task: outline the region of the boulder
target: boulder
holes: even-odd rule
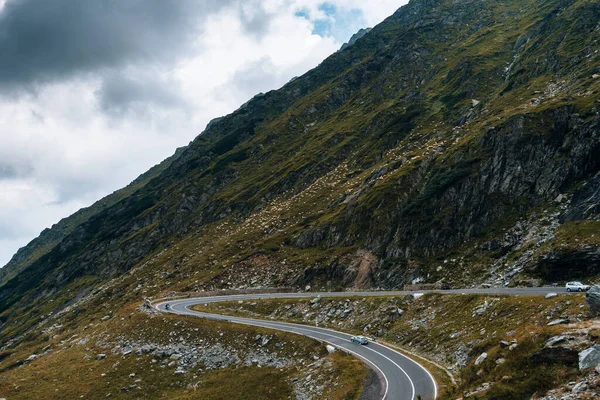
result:
[[[106,354],[102,353],[101,354],[97,354],[96,356],[96,360],[101,360],[105,358],[106,358]]]
[[[329,354],[331,354],[335,352],[336,350],[334,346],[330,345],[326,345],[326,348]]]
[[[552,298],[557,297],[557,293],[551,292],[553,293],[549,293],[544,297],[547,299],[548,299]]]
[[[545,347],[552,347],[567,340],[572,339],[571,337],[560,335],[562,336],[555,336],[549,339],[545,342]]]
[[[579,369],[582,370],[600,365],[600,345],[597,344],[579,353]]]
[[[567,319],[557,319],[548,323],[547,326],[553,326],[563,324],[568,324],[569,322],[569,320]]]
[[[578,383],[573,387],[572,392],[577,393],[582,392],[586,390],[588,385],[586,381],[582,381]]]
[[[486,358],[487,360],[488,354],[485,352],[484,352],[476,359],[475,364],[477,366],[481,364]]]
[[[589,307],[592,316],[596,317],[600,317],[600,285],[593,285],[586,294],[586,301]]]
[[[540,350],[532,355],[532,361],[539,363],[545,363],[552,364],[556,363],[569,364],[577,364],[578,359],[578,355],[577,351],[569,349],[562,347],[548,347]]]

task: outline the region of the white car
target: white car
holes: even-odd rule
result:
[[[588,291],[590,288],[590,286],[577,281],[573,281],[575,282],[568,282],[565,287],[568,292],[572,292],[575,291],[579,292]]]
[[[369,342],[369,340],[364,336],[352,336],[350,340],[353,342],[363,345],[367,345]]]

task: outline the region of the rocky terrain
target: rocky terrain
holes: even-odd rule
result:
[[[146,297],[156,298],[174,292],[281,287],[289,289],[399,288],[406,284],[425,283],[449,286],[562,284],[573,279],[596,281],[600,278],[600,116],[600,3],[586,0],[517,0],[504,3],[492,0],[413,0],[373,29],[364,31],[314,69],[276,90],[255,96],[234,113],[214,120],[190,144],[125,188],[51,227],[19,252],[0,273],[0,355],[24,351],[54,326],[62,325],[65,332],[77,332],[96,318],[124,309]],[[473,337],[457,336],[455,341],[467,347],[470,363],[482,345]],[[409,346],[440,358],[449,366],[456,349],[438,354],[423,344]],[[472,377],[459,390],[471,390],[490,381]],[[545,309],[529,317],[563,319],[560,313]],[[433,330],[429,320],[405,327],[410,331]],[[561,306],[576,324],[585,322],[571,306]],[[199,366],[206,350],[196,352],[183,360]],[[484,305],[480,304],[454,304],[457,313]],[[499,377],[489,391],[503,390]],[[238,353],[239,365],[245,365],[247,354]],[[127,335],[122,342],[142,346]],[[393,340],[405,345],[407,339],[395,336]],[[571,374],[562,365],[555,373]],[[5,368],[7,357],[1,356],[0,368]],[[234,355],[234,346],[223,350]],[[493,300],[492,308],[504,302]]]
[[[330,398],[357,398],[368,373],[366,367],[350,356],[337,352],[330,353],[323,344],[297,336],[258,329],[162,315],[141,307],[95,318],[80,330],[74,330],[60,324],[55,324],[43,330],[36,340],[14,350],[0,353],[0,393],[10,399],[51,398],[138,398],[143,397],[233,399],[262,398],[312,400]]]
[[[600,321],[593,319],[583,295],[535,297],[495,297],[479,295],[445,295],[430,294],[422,296],[335,299],[317,297],[310,300],[270,300],[216,303],[200,306],[200,310],[226,314],[283,320],[333,328],[339,330],[358,333],[425,357],[442,388],[441,398],[471,398],[514,399],[519,398],[594,399],[600,389]]]

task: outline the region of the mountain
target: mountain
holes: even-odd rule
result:
[[[38,237],[32,241],[26,246],[20,249],[4,267],[0,269],[0,286],[15,276],[21,271],[54,248],[59,243],[69,234],[82,223],[88,220],[101,211],[117,203],[121,200],[130,195],[154,178],[178,157],[183,148],[179,148],[173,155],[140,176],[123,189],[118,190],[95,203],[91,206],[80,210],[68,217],[63,219],[53,226],[42,231]]]
[[[372,28],[362,28],[350,38],[348,42],[343,44],[341,47],[341,50],[344,50],[355,43],[357,40],[361,38],[369,32],[370,32]]]
[[[600,276],[600,137],[598,113],[600,82],[600,2],[581,0],[414,0],[350,45],[329,57],[316,68],[276,90],[256,96],[234,113],[214,121],[189,145],[138,183],[51,228],[14,257],[0,285],[0,341],[15,340],[53,316],[79,306],[68,318],[84,318],[94,300],[120,306],[168,291],[195,291],[220,288],[275,287],[320,287],[393,288],[420,282],[461,286],[479,283],[518,285]]]

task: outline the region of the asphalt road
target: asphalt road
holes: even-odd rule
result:
[[[350,334],[312,326],[281,322],[221,315],[196,311],[189,309],[194,305],[218,302],[260,299],[295,298],[313,298],[317,296],[328,297],[345,297],[358,296],[365,297],[399,295],[432,292],[455,294],[525,295],[545,295],[549,293],[566,294],[566,290],[562,288],[492,288],[488,289],[461,289],[453,290],[412,292],[406,291],[343,292],[307,293],[280,293],[235,295],[179,299],[164,301],[155,305],[160,311],[206,318],[262,327],[295,333],[326,342],[355,355],[378,372],[386,386],[382,390],[382,400],[415,400],[419,395],[424,399],[435,399],[437,395],[437,388],[434,378],[424,367],[410,358],[388,347],[372,342],[365,346],[350,342]],[[168,302],[170,309],[165,309]]]

